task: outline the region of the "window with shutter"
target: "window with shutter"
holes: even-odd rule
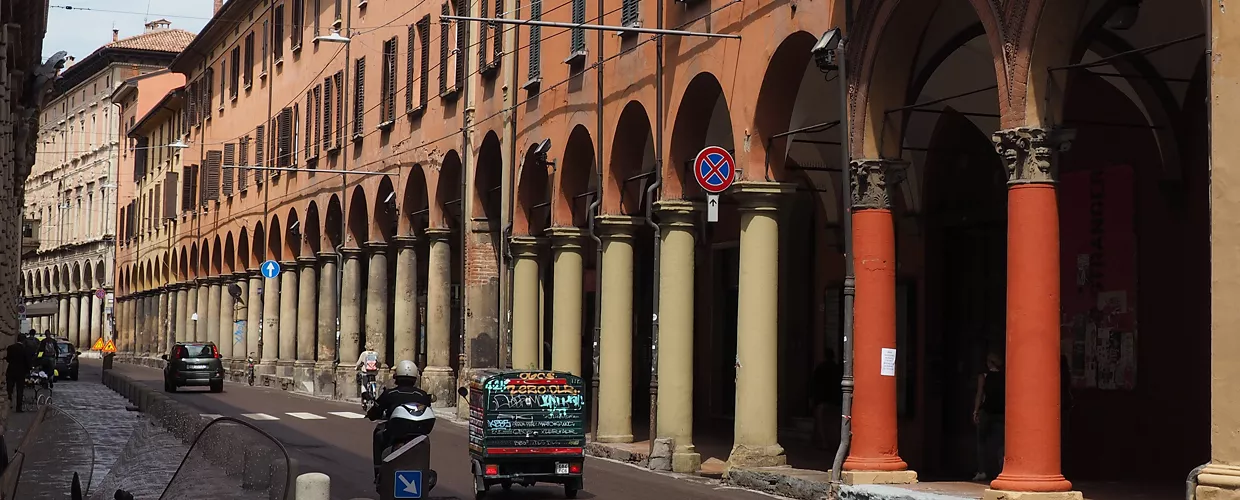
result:
[[[343,142],[343,138],[345,134],[344,126],[345,110],[343,85],[344,77],[344,70],[341,70],[333,75],[333,85],[336,90],[336,102],[335,106],[336,114],[335,122],[336,132],[334,135],[334,148],[340,148]]]
[[[324,86],[323,115],[323,149],[330,152],[334,149],[333,144],[333,112],[332,108],[333,104],[333,90],[332,77],[324,78],[323,88]]]
[[[623,0],[622,7],[621,25],[628,27],[633,27],[638,25],[638,23],[640,0]]]
[[[420,46],[419,108],[425,109],[429,99],[429,73],[430,69],[429,64],[431,39],[430,41],[430,16],[427,14],[417,22],[417,27]]]
[[[205,79],[206,83],[205,104],[203,108],[204,115],[208,120],[212,117],[211,108],[214,101],[214,68],[208,68],[206,71],[206,75]]]
[[[182,168],[184,174],[181,185],[181,201],[180,206],[182,212],[193,208],[192,199],[193,188],[191,180],[193,177],[193,167],[190,165],[186,165]]]
[[[456,29],[456,54],[454,88],[459,90],[465,83],[465,72],[467,65],[468,58],[469,32],[471,23],[467,22],[457,22],[455,27]],[[457,0],[455,8],[457,15],[465,16],[469,16],[469,0]]]
[[[227,58],[222,57],[220,64],[221,75],[220,76],[220,84],[221,98],[219,106],[222,112],[227,96],[226,94],[228,87],[228,71]]]
[[[251,138],[250,136],[245,136],[238,145],[238,155],[237,162],[239,166],[244,167],[250,165],[249,149]],[[236,171],[237,187],[238,191],[244,192],[247,187],[247,178],[250,170],[245,168],[238,168]]]
[[[573,28],[571,31],[571,49],[572,55],[580,54],[585,52],[585,30],[581,28]],[[575,24],[583,24],[585,21],[585,15],[586,7],[585,0],[572,0],[572,22]]]
[[[408,26],[407,40],[405,97],[406,103],[406,112],[409,113],[413,112],[414,108],[415,57],[416,39],[416,25],[412,24]]]
[[[320,27],[321,0],[313,0],[312,6],[312,10],[309,14],[314,22],[312,24],[313,28],[313,33],[315,37],[321,34]]]
[[[197,123],[196,103],[197,87],[197,81],[188,85],[185,108],[185,112],[187,116],[187,125],[196,125]]]
[[[133,173],[135,181],[142,179],[146,175],[149,146],[149,139],[145,136],[137,138],[134,154],[134,168]]]
[[[254,65],[254,38],[255,34],[251,31],[245,38],[244,47],[245,54],[244,65],[244,84],[247,88],[252,86]]]
[[[221,177],[222,175],[222,191],[224,196],[231,196],[234,191],[234,178],[236,170],[237,161],[236,156],[236,144],[230,143],[224,145]]]
[[[282,168],[289,167],[291,163],[292,129],[292,109],[287,107],[281,110],[278,116],[277,132],[278,136],[278,142],[276,150],[277,159],[276,166]]]
[[[238,95],[240,85],[241,53],[241,47],[235,47],[232,52],[230,78],[230,93],[232,98],[236,98]]]
[[[452,22],[440,22],[440,37],[439,41],[440,45],[439,74],[440,85],[439,90],[440,95],[443,96],[447,94],[449,89],[448,81],[449,57],[449,42]],[[450,15],[450,8],[448,2],[443,2],[441,9],[442,15]]]
[[[489,22],[483,22],[479,24],[478,53],[479,68],[487,68],[487,63],[488,35],[493,24]],[[489,9],[487,0],[479,0],[479,17],[484,18],[489,17]],[[495,15],[500,16],[499,11]]]
[[[265,145],[266,138],[264,125],[260,125],[256,127],[255,136],[255,151],[254,166],[265,166]],[[254,170],[254,174],[256,185],[261,185],[262,179],[262,170]]]
[[[166,172],[165,179],[163,184],[165,188],[162,201],[163,208],[162,212],[165,219],[175,219],[178,210],[176,203],[177,199],[175,186],[178,186],[178,174],[175,172]]]
[[[152,200],[153,221],[157,227],[162,215],[161,210],[163,208],[162,203],[163,198],[162,195],[162,185],[157,183],[154,189],[154,196]]]
[[[262,67],[261,74],[265,76],[268,66],[269,42],[269,21],[264,20],[262,30],[261,69]]]
[[[296,51],[300,49],[303,39],[303,31],[305,26],[304,22],[305,18],[304,5],[304,0],[292,0],[291,17],[291,29],[289,38],[290,42],[291,50]]]
[[[362,57],[355,60],[355,93],[353,107],[353,121],[352,134],[354,140],[359,139],[364,135],[364,118],[365,110],[364,106],[365,98],[364,94],[365,90],[365,58]]]
[[[299,165],[298,160],[298,146],[301,141],[300,105],[296,103],[291,107],[292,111],[289,123],[291,130],[291,135],[289,152],[290,162],[291,166],[295,168]]]
[[[314,143],[312,130],[315,131],[313,120],[313,113],[315,109],[313,96],[314,90],[307,90],[306,96],[306,100],[304,108],[305,112],[305,126],[303,130],[305,131],[304,144],[304,156],[308,162],[313,156],[313,147]]]
[[[322,104],[323,103],[322,94],[322,86],[316,86],[314,90],[314,96],[313,107],[308,108],[314,110],[315,120],[313,124],[310,124],[307,133],[308,140],[310,136],[310,131],[314,131],[313,135],[314,137],[313,141],[314,155],[317,159],[322,141],[322,132],[323,128],[320,123],[324,121],[324,116]]]
[[[528,72],[528,79],[531,83],[539,81],[541,77],[541,26],[529,26],[529,40],[528,51],[529,55]],[[540,21],[542,13],[542,0],[531,0],[531,20]]]
[[[285,35],[284,22],[285,24],[284,4],[276,5],[273,11],[272,44],[273,58],[277,65],[282,62],[283,56],[283,43]]]
[[[344,0],[335,0],[334,10],[335,20],[338,24],[342,18],[342,4]]]
[[[503,29],[501,25],[493,25],[494,34],[492,38],[493,42],[493,57],[492,66],[497,68],[502,59],[503,53]],[[508,17],[504,9],[505,5],[504,0],[495,0],[495,17]]]
[[[383,43],[383,65],[381,69],[382,84],[381,107],[381,128],[395,121],[396,75],[397,47],[398,39],[394,37]]]
[[[222,162],[222,152],[218,150],[207,152],[207,164],[205,182],[205,193],[204,203],[208,201],[218,200],[220,195],[221,170]]]

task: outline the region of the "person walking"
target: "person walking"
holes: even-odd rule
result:
[[[997,476],[1001,469],[1003,453],[1005,398],[1005,377],[1003,369],[1003,355],[992,351],[987,355],[986,368],[978,377],[973,416],[973,421],[977,428],[977,451],[978,469],[973,481],[983,481]]]
[[[31,357],[27,351],[25,335],[19,334],[11,345],[7,347],[4,358],[7,362],[6,376],[5,381],[7,394],[10,401],[15,401],[16,412],[20,413],[24,411],[23,406],[25,379],[31,368]]]

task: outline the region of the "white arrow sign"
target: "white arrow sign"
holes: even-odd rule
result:
[[[404,492],[415,496],[419,496],[418,485],[415,481],[411,481],[402,475],[398,475],[398,478],[404,486]]]
[[[707,220],[709,222],[718,222],[719,194],[707,194],[708,201],[707,204],[708,205]]]
[[[263,263],[260,268],[262,274],[265,278],[272,279],[276,278],[280,274],[281,266],[275,260],[268,260]]]

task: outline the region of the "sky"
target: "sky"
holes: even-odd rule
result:
[[[112,29],[118,29],[120,38],[143,34],[145,22],[163,18],[171,21],[171,27],[198,33],[212,15],[213,0],[50,0],[48,27],[43,48],[44,59],[62,49],[79,61],[101,46],[112,41]],[[64,7],[73,7],[72,11]]]

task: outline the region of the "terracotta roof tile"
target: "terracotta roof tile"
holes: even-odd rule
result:
[[[194,33],[179,29],[164,29],[126,38],[107,44],[103,48],[110,48],[144,50],[168,52],[182,52],[196,36]]]

